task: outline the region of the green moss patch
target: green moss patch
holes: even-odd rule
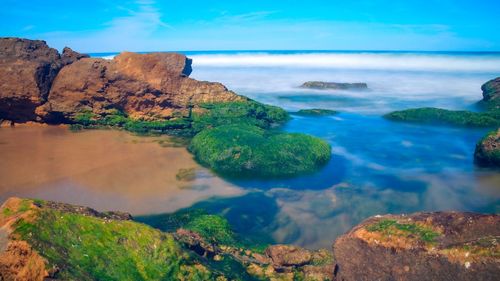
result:
[[[402,223],[396,220],[389,219],[385,219],[373,224],[366,227],[366,230],[373,232],[379,232],[387,236],[396,236],[415,237],[425,242],[430,243],[435,243],[436,238],[441,235],[430,228],[414,223]]]
[[[83,111],[78,113],[73,117],[70,129],[77,131],[83,129],[92,129],[110,127],[121,128],[139,134],[166,134],[175,135],[192,136],[206,128],[210,128],[230,124],[248,124],[257,126],[263,128],[270,128],[275,124],[279,124],[283,123],[289,119],[288,113],[279,107],[271,106],[259,103],[251,100],[246,101],[215,103],[207,103],[199,105],[200,109],[196,112],[187,117],[178,117],[166,120],[161,119],[155,120],[142,120],[132,119],[122,112],[117,110],[112,110],[108,113],[103,115],[96,114],[90,111]]]
[[[448,125],[468,127],[493,127],[500,126],[500,111],[475,112],[465,111],[455,111],[436,108],[416,108],[414,109],[410,109],[399,111],[397,111],[384,115],[385,118],[390,120],[399,121],[430,124],[441,125]]]
[[[28,242],[36,249],[39,254],[46,258],[51,266],[57,266],[60,270],[57,279],[70,280],[207,280],[212,278],[210,271],[203,266],[191,262],[187,253],[183,251],[171,235],[163,233],[145,225],[130,221],[122,221],[108,220],[50,209],[37,210],[35,222],[28,222],[21,219],[14,226],[16,235]]]
[[[189,148],[199,162],[206,166],[223,175],[243,177],[249,176],[270,177],[287,177],[314,171],[328,161],[331,155],[331,149],[328,143],[318,138],[302,134],[297,134],[270,132],[255,126],[240,124],[236,125],[227,125],[205,130],[194,137]]]
[[[281,124],[285,122],[289,119],[288,113],[282,109],[278,107],[263,104],[251,100],[247,101],[203,104],[201,106],[205,112],[193,114],[193,129],[196,133],[206,128],[211,128],[224,125],[238,124],[251,125],[266,129],[271,127],[275,124]]]
[[[295,115],[308,116],[328,116],[338,114],[339,112],[334,110],[322,109],[303,109],[294,113]]]

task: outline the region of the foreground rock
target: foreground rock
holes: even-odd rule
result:
[[[481,140],[477,143],[474,154],[474,159],[476,164],[480,166],[487,167],[495,167],[500,168],[500,129],[498,129],[489,133]]]
[[[53,81],[56,76],[62,67],[86,56],[75,52],[68,48],[66,48],[61,56],[57,50],[50,48],[45,41],[14,38],[0,38],[0,119],[5,119],[18,122],[24,122],[36,119],[35,108],[46,102]]]
[[[313,81],[309,81],[307,82],[306,82],[299,87],[303,88],[314,89],[323,90],[327,89],[342,90],[363,90],[368,89],[368,87],[366,83],[343,83],[329,82]]]
[[[48,201],[10,198],[0,208],[0,280],[221,280],[331,280],[333,276],[333,262],[331,253],[325,250],[309,251],[298,247],[283,245],[271,246],[262,254],[243,248],[237,243],[220,243],[221,233],[207,235],[207,231],[221,230],[222,218],[211,215],[204,216],[205,220],[199,222],[198,232],[185,229],[178,229],[173,233],[168,233],[134,221],[129,214],[112,212],[102,213],[86,207]]]
[[[456,280],[497,280],[500,275],[500,246],[498,242],[500,238],[500,215],[485,215],[469,213],[439,212],[437,213],[418,213],[407,216],[395,216],[389,215],[370,218],[354,228],[346,234],[337,239],[334,245],[334,255],[336,263],[335,274],[336,280]]]
[[[492,105],[492,107],[497,109],[500,108],[500,77],[491,80],[482,85],[481,90],[482,88],[483,101],[489,105]]]

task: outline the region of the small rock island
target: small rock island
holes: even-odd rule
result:
[[[345,83],[329,82],[313,81],[309,81],[304,83],[299,87],[302,88],[321,90],[364,90],[368,89],[368,87],[366,83]]]

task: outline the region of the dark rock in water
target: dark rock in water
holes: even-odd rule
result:
[[[498,129],[489,133],[481,140],[477,143],[474,154],[474,159],[476,164],[480,166],[487,167],[500,167],[500,129]]]
[[[57,50],[50,48],[45,41],[14,38],[0,38],[0,118],[20,122],[32,121],[36,119],[35,108],[44,103],[47,99],[50,88],[54,79],[61,68],[77,59],[76,52],[74,52],[73,57],[61,59]]]
[[[322,109],[303,109],[293,113],[297,115],[308,116],[326,116],[338,114],[339,112],[334,110]]]
[[[299,87],[303,88],[316,89],[322,90],[326,89],[345,90],[363,90],[368,88],[367,84],[365,83],[343,83],[329,82],[313,81],[309,81],[307,82],[306,82]]]
[[[372,217],[337,239],[334,245],[335,271],[335,280],[421,280],[497,280],[500,275],[500,246],[498,242],[500,238],[500,216],[469,213],[444,212],[418,213],[410,215],[389,215]]]
[[[75,114],[84,111],[90,111],[96,114],[104,114],[111,109],[117,109],[136,119],[157,119],[188,115],[191,108],[197,109],[197,105],[202,103],[244,100],[244,98],[230,91],[222,84],[194,80],[187,77],[191,72],[191,60],[180,54],[174,53],[160,53],[140,54],[125,52],[117,56],[112,60],[96,58],[85,58],[62,69],[54,82],[46,104],[37,109],[37,113],[46,120],[50,120],[56,117],[65,120],[71,120]]]
[[[483,102],[486,103],[491,109],[491,107],[496,108],[500,108],[500,77],[491,80],[482,85],[481,90],[482,88]]]

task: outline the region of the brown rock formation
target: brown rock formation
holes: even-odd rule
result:
[[[48,47],[45,41],[14,38],[0,38],[0,119],[6,119],[18,122],[24,122],[36,119],[35,108],[45,102],[54,79],[59,71],[63,66],[72,62],[82,56],[74,51],[66,51],[63,55],[62,60],[57,50]]]
[[[448,280],[497,280],[500,275],[500,246],[497,241],[500,237],[500,215],[485,215],[469,213],[439,212],[437,213],[418,213],[407,216],[402,215],[398,216],[387,215],[370,218],[336,240],[334,247],[334,255],[336,263],[335,272],[336,280]]]
[[[482,85],[481,90],[482,88],[483,94],[483,100],[486,102],[494,101],[496,102],[500,102],[500,77],[491,80]]]
[[[97,114],[103,114],[112,109],[118,109],[135,118],[150,119],[160,119],[181,116],[188,116],[190,108],[204,102],[219,102],[240,100],[244,98],[228,90],[220,83],[201,82],[187,77],[191,71],[191,60],[182,55],[174,53],[162,53],[140,54],[125,52],[110,60],[95,58],[82,59],[75,63],[64,68],[55,79],[46,104],[45,104],[36,111],[48,121],[55,119],[69,120],[77,113],[83,111],[92,111]]]
[[[191,72],[191,60],[180,54],[172,53],[162,53],[140,54],[125,52],[110,60],[89,57],[78,53],[66,47],[61,55],[55,49],[49,48],[44,41],[10,38],[1,38],[0,43],[0,118],[16,122],[38,121],[53,122],[69,122],[75,114],[82,111],[92,111],[97,114],[103,114],[112,109],[118,109],[135,118],[148,119],[164,119],[188,115],[191,109],[198,110],[199,103],[233,101],[246,99],[230,91],[222,84],[200,81],[188,78]]]

